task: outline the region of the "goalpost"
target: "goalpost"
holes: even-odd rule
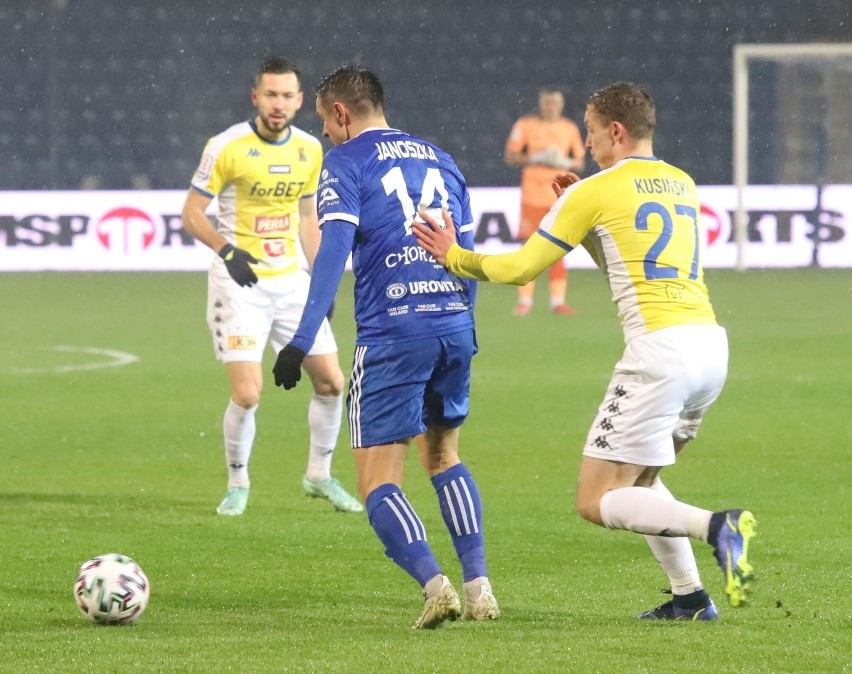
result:
[[[784,64],[797,63],[830,64],[839,59],[852,73],[852,43],[807,43],[803,44],[740,44],[733,47],[733,174],[736,191],[736,208],[734,216],[734,233],[737,249],[737,270],[746,270],[745,252],[747,240],[747,229],[745,191],[749,176],[749,63],[756,60]]]

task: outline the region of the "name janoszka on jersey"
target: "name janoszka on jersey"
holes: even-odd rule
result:
[[[375,144],[377,151],[377,160],[407,158],[428,159],[437,162],[439,161],[432,147],[414,141],[406,140],[398,140],[400,141],[379,142]]]

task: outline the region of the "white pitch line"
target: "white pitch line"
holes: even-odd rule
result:
[[[99,356],[105,356],[113,359],[108,361],[70,365],[65,365],[46,368],[21,368],[13,369],[13,373],[20,374],[43,373],[51,372],[56,373],[99,369],[123,366],[137,362],[141,359],[133,354],[121,351],[89,347],[61,346],[52,347],[54,351],[66,353],[82,353]]]

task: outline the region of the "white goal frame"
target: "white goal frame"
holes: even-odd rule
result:
[[[819,59],[828,57],[845,56],[852,57],[852,43],[803,43],[799,44],[738,44],[733,47],[733,174],[736,191],[736,208],[733,225],[737,251],[736,269],[746,270],[745,250],[747,239],[747,225],[744,198],[745,189],[748,182],[748,136],[749,60],[777,61]]]

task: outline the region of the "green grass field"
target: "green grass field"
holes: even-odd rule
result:
[[[633,616],[666,600],[658,591],[668,583],[639,535],[598,529],[575,515],[573,501],[582,442],[622,347],[621,332],[603,280],[597,272],[571,272],[570,293],[577,317],[553,317],[545,309],[544,282],[533,315],[521,320],[510,316],[515,289],[482,285],[478,310],[480,354],[475,358],[471,415],[462,433],[462,453],[483,494],[490,575],[504,615],[495,623],[454,623],[434,633],[409,629],[422,605],[417,585],[386,558],[364,516],[335,514],[327,504],[303,497],[299,483],[307,458],[306,382],[290,393],[268,385],[259,411],[249,508],[242,518],[222,518],[213,512],[226,487],[220,423],[228,392],[204,322],[204,274],[2,274],[0,365],[2,486],[0,495],[0,665],[2,672],[438,672],[835,672],[852,670],[852,612],[847,595],[852,569],[849,531],[852,425],[852,272],[816,270],[732,272],[710,270],[707,275],[717,312],[729,332],[732,354],[728,386],[702,426],[701,435],[666,473],[668,485],[680,499],[711,509],[749,507],[761,523],[749,556],[760,578],[751,605],[735,611],[724,603],[722,576],[707,545],[695,543],[703,580],[719,606],[722,620],[715,624],[645,623]],[[112,551],[128,553],[142,565],[152,584],[151,604],[136,625],[99,628],[81,617],[70,592],[79,565],[90,556]],[[424,521],[437,556],[457,585],[461,576],[431,488],[412,450],[405,489]],[[344,372],[350,368],[353,339],[351,277],[347,276],[334,321]],[[90,353],[55,350],[60,346],[124,351],[140,359],[123,367],[58,371],[64,367],[110,360]],[[338,445],[334,473],[354,489],[353,461],[345,432]]]

